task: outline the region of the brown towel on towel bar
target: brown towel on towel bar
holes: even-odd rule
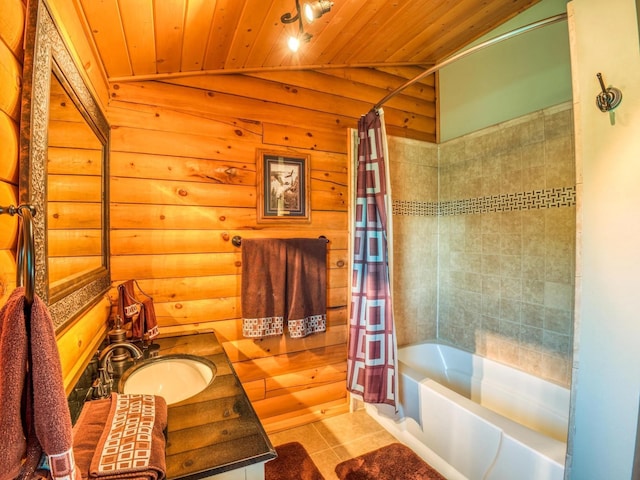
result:
[[[53,324],[48,309],[42,300],[36,295],[27,317],[25,313],[24,287],[19,287],[12,293],[4,307],[0,311],[0,363],[2,370],[0,381],[0,404],[3,410],[0,416],[0,479],[33,478],[38,475],[34,473],[43,451],[48,456],[52,479],[79,479],[80,475],[75,467],[72,445],[72,429],[70,415],[63,383],[61,367]],[[30,331],[28,336],[27,327],[30,323]],[[29,348],[32,356],[29,362]]]
[[[326,331],[326,268],[327,243],[326,239],[316,239],[299,238],[286,240],[287,248],[287,313],[288,329],[292,338],[301,338],[313,333]]]
[[[258,337],[283,334],[285,319],[292,338],[301,338],[309,334],[326,330],[326,239],[299,239],[243,239],[242,248],[242,289],[241,296],[243,319],[243,336],[248,337]]]
[[[110,398],[86,402],[74,428],[74,447],[78,468],[84,478],[105,480],[119,478],[153,480],[161,480],[165,478],[166,471],[164,430],[167,424],[167,406],[163,397],[150,395],[113,393]]]

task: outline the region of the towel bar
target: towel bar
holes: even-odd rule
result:
[[[232,244],[236,247],[241,247],[242,238],[243,237],[235,235],[237,236],[232,237]],[[325,239],[327,243],[329,243],[329,239],[323,235],[322,235],[317,238],[324,239]]]

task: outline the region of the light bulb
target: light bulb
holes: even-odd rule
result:
[[[312,7],[309,3],[305,3],[303,7],[304,11],[304,15],[308,23],[312,23],[315,19],[316,17],[314,11]]]
[[[298,37],[290,36],[288,40],[288,45],[289,49],[293,52],[297,52],[300,46],[300,41]]]

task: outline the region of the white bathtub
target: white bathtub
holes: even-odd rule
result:
[[[367,411],[398,439],[408,445],[449,479],[488,480],[563,480],[569,405],[569,390],[518,370],[482,357],[448,346],[431,342],[398,348],[400,405],[398,415],[388,416],[383,408],[366,404]]]

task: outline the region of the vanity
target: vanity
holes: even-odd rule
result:
[[[213,331],[158,339],[153,342],[159,346],[159,356],[182,354],[204,357],[214,363],[217,370],[214,380],[202,391],[191,397],[168,406],[168,419],[166,453],[167,480],[183,479],[240,480],[264,480],[264,463],[275,458],[276,453],[245,392],[222,346]]]

